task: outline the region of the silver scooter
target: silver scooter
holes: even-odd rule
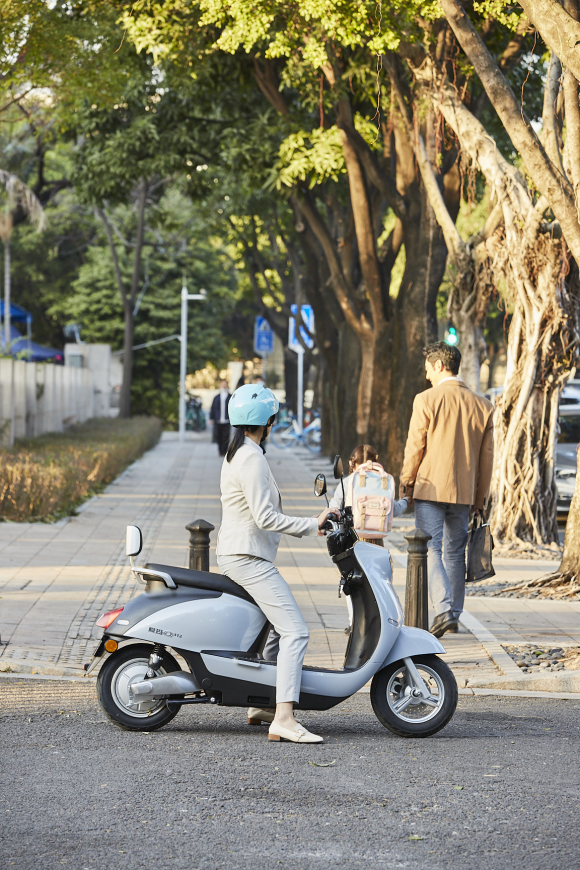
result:
[[[271,625],[245,589],[223,575],[157,564],[135,566],[132,558],[142,551],[142,535],[136,526],[127,526],[127,551],[135,577],[145,584],[144,592],[125,605],[102,615],[96,623],[105,630],[91,663],[84,666],[88,674],[106,656],[98,675],[97,692],[102,709],[114,723],[127,730],[150,731],[165,726],[185,704],[215,704],[227,706],[268,708],[275,705],[276,661],[266,661],[262,655]],[[454,673],[437,655],[446,651],[439,641],[425,630],[403,626],[403,612],[393,586],[389,551],[359,540],[354,529],[351,509],[343,503],[341,511],[329,515],[326,525],[328,551],[340,574],[339,592],[351,597],[353,616],[342,669],[303,666],[298,710],[327,710],[346,700],[372,679],[370,694],[372,706],[379,721],[395,735],[426,738],[446,726],[455,712],[458,694]],[[315,480],[315,495],[326,495],[326,479],[321,473]],[[342,481],[342,460],[336,456],[333,476]],[[188,670],[182,670],[171,649],[185,662]]]

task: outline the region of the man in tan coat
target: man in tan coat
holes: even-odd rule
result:
[[[493,453],[493,407],[489,401],[470,390],[458,377],[461,354],[457,348],[438,341],[425,349],[426,376],[433,386],[415,397],[401,476],[401,495],[414,499],[416,526],[432,536],[428,546],[428,570],[430,599],[437,615],[430,631],[439,638],[447,631],[457,631],[459,617],[463,609],[466,571],[465,558],[470,507],[477,513],[485,508],[491,480]]]

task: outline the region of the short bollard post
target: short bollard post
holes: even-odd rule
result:
[[[411,534],[404,536],[408,544],[408,554],[405,597],[404,620],[405,625],[428,630],[428,602],[427,545],[432,536],[416,527]]]
[[[185,528],[190,533],[189,546],[189,568],[195,570],[209,572],[210,533],[216,528],[212,524],[202,519],[198,519],[189,524]]]

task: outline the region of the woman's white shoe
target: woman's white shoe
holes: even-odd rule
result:
[[[259,726],[263,724],[271,724],[274,719],[274,712],[272,711],[250,707],[247,712],[247,721],[249,725]]]
[[[296,724],[294,728],[290,729],[280,726],[277,722],[273,721],[269,729],[268,739],[274,741],[281,741],[283,740],[296,743],[324,743],[323,738],[310,732],[301,724]]]

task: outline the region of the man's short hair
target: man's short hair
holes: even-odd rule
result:
[[[450,371],[453,375],[457,375],[460,366],[461,358],[461,354],[458,348],[452,346],[444,342],[435,342],[424,348],[423,352],[426,360],[433,365],[437,360],[441,361],[445,370]]]

